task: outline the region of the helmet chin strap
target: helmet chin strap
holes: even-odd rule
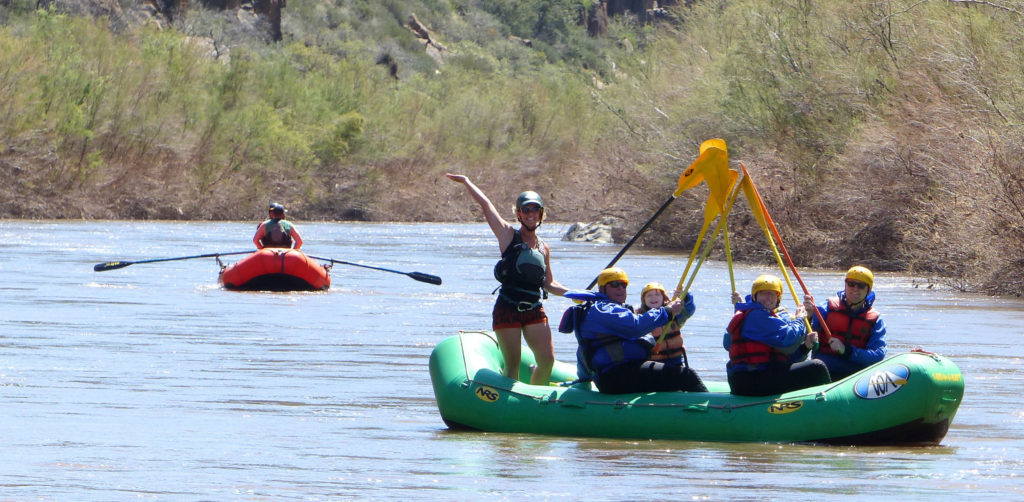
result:
[[[518,221],[523,227],[532,232],[535,232],[538,227],[542,225],[542,221],[538,221],[537,225],[531,228],[524,222],[523,221],[521,216],[517,215],[517,219]]]

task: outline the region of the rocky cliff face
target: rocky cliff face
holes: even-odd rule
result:
[[[286,0],[134,0],[130,6],[125,7],[117,0],[40,0],[40,7],[46,8],[52,5],[58,10],[72,15],[110,18],[110,28],[117,31],[130,27],[153,23],[161,29],[184,19],[190,10],[200,7],[217,11],[237,11],[240,24],[261,25],[271,41],[280,41],[283,37],[281,26],[282,9],[286,8]],[[243,18],[243,13],[255,14],[261,19],[261,23],[247,22]],[[0,0],[0,4],[7,4],[11,0]],[[230,16],[228,21],[235,21]]]

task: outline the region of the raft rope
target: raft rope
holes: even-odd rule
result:
[[[836,388],[838,383],[822,391],[795,396],[784,399],[775,399],[735,405],[729,402],[720,405],[693,403],[686,404],[682,403],[639,403],[627,402],[621,399],[613,402],[599,401],[583,401],[582,404],[587,405],[613,406],[617,408],[631,407],[666,408],[686,408],[705,407],[709,409],[719,409],[727,412],[736,409],[780,402],[788,402],[797,400],[812,399],[816,401],[827,401],[826,393]],[[487,336],[497,345],[497,340],[486,331],[465,331],[459,330],[459,337],[465,372],[468,377],[462,382],[462,387],[469,387],[472,383],[501,390],[520,397],[530,398],[536,400],[541,404],[564,403],[565,400],[551,398],[558,393],[554,389],[550,395],[538,396],[518,391],[510,387],[505,387],[479,381],[469,377],[469,370],[465,355],[465,348],[462,334],[481,334]]]

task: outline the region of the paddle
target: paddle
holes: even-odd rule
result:
[[[715,240],[724,227],[728,216],[740,192],[740,187],[738,183],[734,188],[728,199],[725,209],[721,212],[721,217],[711,237],[705,245],[704,250],[699,258],[689,280],[686,284],[685,288],[682,287],[685,276],[681,278],[680,282],[676,289],[681,289],[681,293],[674,298],[684,298],[692,285],[702,265],[705,261],[711,250]]]
[[[417,281],[437,285],[442,285],[442,279],[438,276],[417,272],[404,272],[383,268],[342,261],[328,258],[306,255],[310,258],[330,262],[333,264],[341,264],[400,274],[408,276]]]
[[[192,259],[224,256],[245,254],[249,254],[255,251],[244,251],[224,253],[216,253],[199,255],[173,258],[155,259],[135,261],[118,261],[95,264],[94,271],[99,272],[118,269],[126,267],[135,264],[176,261]]]
[[[760,201],[752,181],[749,176],[745,176],[742,186],[744,193],[753,214],[759,225],[762,229],[773,253],[785,281],[793,297],[797,308],[802,305],[798,297],[790,279],[773,237],[767,225],[766,216],[765,212],[766,208]],[[811,330],[811,324],[809,319],[805,317],[804,320],[809,333]],[[780,301],[782,295],[780,291]]]
[[[700,159],[697,160],[681,175],[676,191],[668,198],[656,212],[627,243],[604,268],[606,269],[612,267],[638,239],[644,232],[671,204],[680,195],[686,190],[695,186],[704,180],[702,171],[700,171],[698,163]],[[595,277],[589,285],[585,289],[590,290],[599,280]],[[706,143],[717,140],[710,140]]]
[[[733,189],[727,200],[724,209],[721,213],[721,217],[710,239],[705,245],[704,250],[700,258],[697,262],[689,281],[686,285],[685,289],[682,289],[686,276],[681,277],[677,290],[683,290],[680,294],[673,296],[673,299],[685,298],[699,270],[710,252],[715,240],[725,224],[725,222],[740,192],[740,188],[738,184]],[[666,327],[657,341],[660,345],[663,341],[666,333],[673,330],[679,326],[673,318]],[[730,175],[731,179],[735,180],[736,178]]]
[[[701,147],[701,154],[696,163],[703,174],[709,189],[709,197],[705,204],[704,222],[687,262],[678,287],[682,287],[683,278],[687,276],[703,240],[712,222],[722,211],[731,185],[725,186],[723,192],[723,185],[726,181],[721,179],[722,171],[728,172],[727,177],[732,177],[735,172],[728,169],[728,155],[724,140],[716,139],[706,141]]]
[[[757,201],[766,223],[775,237],[787,261],[802,289],[805,295],[809,295],[809,291],[799,274],[783,242],[775,224],[767,210],[766,206],[756,188],[751,181],[750,186],[751,192]],[[832,335],[818,309],[814,308],[814,314],[823,330],[826,336],[825,340],[826,344]],[[746,178],[749,179],[749,174],[742,163],[740,164]],[[753,202],[749,200],[748,195],[748,203]]]

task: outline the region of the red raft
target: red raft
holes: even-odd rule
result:
[[[331,280],[327,269],[297,250],[277,248],[264,248],[221,270],[218,281],[225,289],[249,291],[319,291],[329,289]]]

